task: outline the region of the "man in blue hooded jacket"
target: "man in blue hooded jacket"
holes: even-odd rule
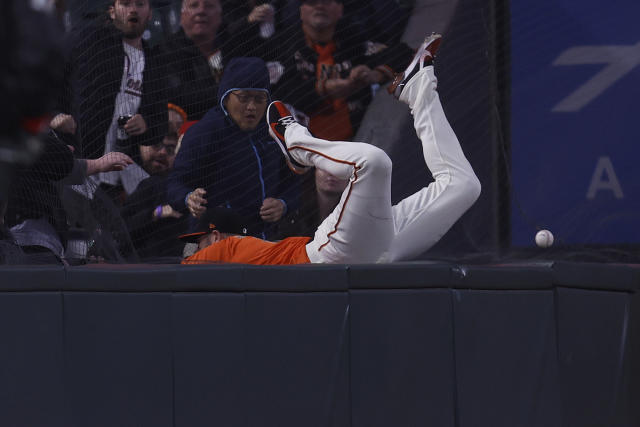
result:
[[[298,191],[297,178],[287,167],[277,146],[269,136],[264,117],[270,97],[269,73],[264,62],[258,58],[235,58],[226,66],[218,91],[219,105],[208,111],[202,119],[190,128],[183,138],[181,147],[168,180],[168,193],[171,206],[178,211],[188,211],[193,218],[199,218],[208,206],[223,206],[234,209],[243,219],[248,228],[247,233],[259,237],[268,237],[270,225],[279,222],[288,210],[293,210],[297,203]]]

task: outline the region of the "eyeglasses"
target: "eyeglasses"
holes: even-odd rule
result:
[[[151,146],[156,151],[160,151],[164,148],[167,154],[167,155],[171,156],[175,155],[177,146],[173,144],[166,144],[162,142]]]
[[[264,92],[257,92],[253,94],[242,92],[237,92],[235,91],[230,93],[235,95],[238,101],[243,104],[246,104],[253,100],[255,104],[266,104],[268,100],[268,94]]]

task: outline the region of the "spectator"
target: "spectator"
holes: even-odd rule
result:
[[[5,221],[16,241],[30,257],[32,262],[38,259],[45,263],[58,262],[65,257],[67,217],[60,199],[59,191],[61,184],[71,184],[84,181],[87,176],[102,172],[121,170],[134,162],[124,153],[109,153],[98,159],[79,160],[74,158],[71,148],[60,140],[54,132],[50,132],[45,140],[43,153],[35,164],[29,167],[23,167],[17,173],[10,192]]]
[[[178,137],[176,133],[170,133],[165,137],[161,143],[151,146],[144,146],[140,148],[140,155],[143,169],[150,175],[166,175],[173,166],[177,151]]]
[[[217,97],[218,87],[224,66],[230,57],[227,51],[230,44],[224,43],[225,35],[222,25],[222,8],[219,0],[182,0],[180,24],[181,28],[167,39],[163,46],[164,56],[164,61],[168,68],[170,93],[170,101],[184,110],[188,116],[190,120],[200,120],[205,114],[209,110],[217,104]]]
[[[315,173],[316,202],[317,206],[316,216],[317,222],[314,229],[332,212],[340,200],[342,194],[348,183],[348,180],[337,177],[324,170],[316,168]]]
[[[141,147],[141,156],[144,169],[151,175],[140,183],[137,189],[125,201],[122,211],[122,217],[127,225],[133,244],[140,258],[180,256],[184,245],[179,242],[177,237],[186,231],[187,223],[187,216],[175,211],[168,203],[167,190],[167,175],[173,166],[177,148],[177,134],[173,133],[167,135],[160,145]]]
[[[262,236],[269,232],[269,225],[277,223],[288,209],[297,209],[297,178],[286,167],[278,147],[270,139],[264,117],[270,94],[268,71],[263,61],[257,58],[234,58],[226,67],[219,89],[219,105],[213,108],[184,135],[181,147],[168,182],[170,204],[178,212],[188,212],[196,218],[202,215],[207,206],[225,206],[233,209],[246,219],[246,223],[255,235]]]
[[[103,25],[88,27],[70,35],[71,51],[66,62],[66,76],[67,86],[60,103],[60,113],[53,118],[51,126],[59,132],[76,134],[80,142],[78,155],[93,159],[115,150],[118,139],[131,150],[128,154],[137,155],[136,146],[155,144],[166,134],[167,112],[166,85],[158,51],[149,47],[141,38],[151,17],[151,11],[148,0],[114,0],[109,8],[109,21]],[[119,130],[118,119],[122,116],[127,117],[122,126]]]
[[[411,56],[411,49],[403,43],[388,49],[384,44],[375,43],[367,39],[365,33],[347,19],[343,19],[343,5],[340,0],[304,0],[300,7],[301,25],[281,34],[266,55],[266,59],[275,59],[270,65],[275,95],[298,110],[310,117],[309,127],[312,133],[320,138],[332,140],[349,140],[355,133],[372,96],[371,85],[385,83],[393,77],[393,70],[399,70],[406,66],[406,58]],[[404,58],[399,63],[395,58]]]
[[[344,15],[343,19],[347,19],[359,25],[367,34],[367,39],[383,43],[389,45],[395,44],[399,42],[403,34],[415,0],[370,0],[366,1],[356,0],[343,0],[344,10]],[[285,20],[291,21],[291,17],[295,16],[296,20],[299,20],[299,14],[300,0],[287,0],[285,5],[281,14]]]

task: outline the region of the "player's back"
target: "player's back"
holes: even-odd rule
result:
[[[231,236],[214,243],[182,261],[183,264],[228,263],[267,265],[278,265],[310,263],[305,248],[310,239],[309,237],[290,237],[277,242],[272,242],[248,236]]]

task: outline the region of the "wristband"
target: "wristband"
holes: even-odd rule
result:
[[[187,194],[184,199],[184,203],[186,207],[188,207],[187,202],[188,199],[190,195],[191,195],[193,191],[188,193]]]
[[[158,219],[161,217],[162,213],[162,207],[163,206],[159,205],[155,208],[154,212],[154,216],[157,220]]]

